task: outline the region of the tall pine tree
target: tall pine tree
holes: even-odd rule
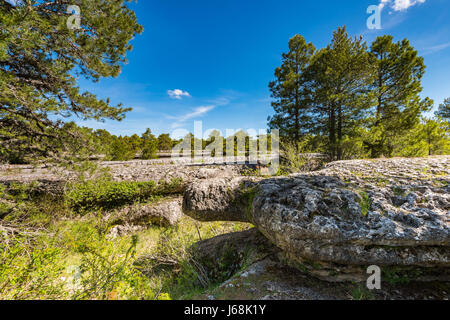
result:
[[[332,43],[317,53],[314,62],[308,70],[308,78],[311,82],[310,88],[314,91],[312,93],[314,104],[314,109],[316,132],[328,136],[328,147],[330,158],[340,160],[343,154],[343,143],[344,137],[353,135],[356,128],[360,125],[372,103],[372,96],[368,89],[373,77],[373,70],[365,42],[360,38],[351,38],[344,27],[337,29],[333,34]]]
[[[304,76],[305,71],[309,66],[315,51],[315,48],[312,43],[307,43],[302,36],[297,35],[289,40],[289,52],[282,54],[282,65],[275,70],[276,80],[271,82],[269,85],[272,96],[275,100],[272,104],[276,114],[268,119],[270,128],[280,130],[280,135],[297,140],[306,133],[308,132],[311,121],[311,100],[308,94],[307,82]]]
[[[373,43],[370,49],[376,69],[375,73],[376,77],[371,87],[376,97],[376,105],[370,126],[370,133],[366,142],[372,157],[377,157],[382,155],[391,156],[393,149],[393,141],[415,126],[420,120],[421,113],[431,107],[432,101],[427,98],[422,100],[419,95],[422,90],[421,80],[425,72],[424,60],[410,44],[406,39],[396,43],[393,42],[393,36],[386,35],[377,38]]]

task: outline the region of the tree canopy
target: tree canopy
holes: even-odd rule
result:
[[[301,36],[297,35],[289,40],[289,53],[282,53],[282,65],[275,70],[275,81],[268,83],[274,99],[272,105],[276,114],[269,118],[269,126],[280,130],[280,134],[284,140],[292,140],[307,139],[315,144],[324,146],[324,150],[332,160],[340,160],[352,155],[358,157],[367,155],[373,157],[392,156],[397,141],[420,124],[422,112],[429,110],[433,104],[432,99],[419,97],[422,91],[421,80],[425,72],[424,60],[406,39],[395,43],[392,36],[380,36],[368,47],[361,37],[351,38],[344,27],[340,27],[334,33],[330,44],[323,49],[317,50]],[[448,104],[444,103],[440,108],[438,114],[444,118],[448,116]]]
[[[315,50],[313,43],[307,43],[301,35],[297,35],[289,40],[289,53],[282,53],[282,65],[275,70],[275,74],[276,80],[269,83],[271,95],[275,100],[272,105],[276,113],[273,117],[269,117],[269,124],[272,128],[279,129],[282,135],[292,135],[294,139],[298,139],[308,132],[308,125],[310,125],[311,117],[310,112],[311,102],[307,93],[308,87],[308,82],[305,76],[305,72],[311,63]]]
[[[83,137],[74,126],[67,126],[64,120],[75,118],[100,120],[107,119],[122,120],[129,109],[120,105],[112,105],[108,99],[104,100],[89,92],[80,90],[76,80],[81,77],[95,82],[104,77],[117,77],[126,61],[126,53],[132,49],[130,42],[136,34],[142,33],[143,29],[138,23],[134,12],[127,7],[128,0],[29,0],[17,1],[14,5],[7,1],[1,0],[0,7],[0,160],[6,161],[12,155],[18,158],[33,157],[60,158],[78,150]],[[81,10],[81,24],[79,29],[68,29],[67,20],[71,14],[67,13],[68,5],[77,5]]]
[[[392,152],[392,145],[391,141],[413,127],[419,122],[421,113],[429,109],[432,105],[432,101],[427,98],[422,100],[419,95],[422,90],[421,80],[425,72],[424,60],[410,44],[406,39],[395,43],[392,36],[387,35],[377,38],[373,43],[370,51],[374,58],[375,70],[375,78],[371,88],[376,96],[376,103],[375,112],[372,116],[370,126],[371,132],[370,139],[365,141],[371,152],[372,157],[383,155],[391,156]]]
[[[450,122],[450,98],[446,98],[442,104],[440,104],[440,105],[437,112],[436,113],[437,116],[440,117],[445,120]]]

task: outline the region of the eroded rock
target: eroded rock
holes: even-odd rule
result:
[[[222,299],[231,300],[274,300],[363,299],[448,299],[448,295],[450,283],[434,282],[421,282],[411,281],[403,274],[397,274],[395,269],[387,270],[383,272],[381,290],[367,290],[365,283],[343,282],[332,282],[317,279],[321,277],[311,277],[311,271],[304,266],[295,268],[290,263],[286,263],[285,253],[271,243],[255,229],[222,235],[199,242],[193,252],[193,257],[201,267],[200,269],[208,272],[208,278],[216,281],[229,275],[233,275],[213,289],[204,293],[200,298],[212,300]],[[307,268],[314,269],[318,266],[312,265]],[[410,276],[415,273],[410,272],[405,275]]]
[[[193,258],[201,267],[210,281],[223,281],[229,278],[245,266],[254,264],[258,261],[264,260],[266,257],[275,255],[279,250],[266,238],[256,229],[253,228],[248,230],[221,235],[205,240],[198,242],[191,248]]]
[[[259,180],[250,180],[246,177],[236,178],[231,181],[217,179],[193,183],[184,194],[183,209],[186,214],[203,221],[224,220],[251,222],[269,239],[286,253],[290,259],[302,265],[308,263],[317,265],[315,274],[324,278],[339,280],[360,280],[366,277],[362,267],[372,265],[417,268],[416,277],[425,280],[438,276],[442,280],[449,279],[450,253],[450,233],[449,222],[450,197],[449,192],[450,156],[426,159],[403,159],[343,161],[330,164],[325,169],[316,172]]]
[[[198,181],[189,185],[184,193],[183,202],[183,209],[186,214],[200,221],[232,221],[251,222],[247,210],[249,202],[247,199],[254,185],[253,181],[246,177],[227,178]]]
[[[169,182],[175,179],[182,179],[182,189],[186,188],[191,182],[199,180],[218,178],[227,178],[239,176],[246,166],[242,164],[220,165],[212,163],[202,163],[194,164],[175,161],[147,160],[133,161],[101,162],[98,163],[99,170],[91,174],[89,179],[94,180],[98,177],[106,173],[110,175],[113,181],[128,181],[143,182],[148,181],[163,182]],[[7,186],[13,183],[26,184],[31,183],[35,184],[35,190],[42,193],[58,195],[64,193],[65,186],[69,182],[77,181],[77,172],[62,167],[41,165],[36,166],[28,165],[0,165],[0,183]]]
[[[114,225],[129,226],[146,226],[154,224],[162,226],[174,226],[182,216],[181,203],[182,199],[178,197],[176,198],[167,198],[155,203],[139,204],[130,205],[117,210],[109,216],[104,218]]]

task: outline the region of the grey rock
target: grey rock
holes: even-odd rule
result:
[[[363,275],[367,279],[366,269],[355,266],[348,266],[342,267],[334,266],[331,270],[319,269],[313,265],[302,268],[292,268],[296,265],[289,265],[283,252],[272,244],[254,228],[240,232],[236,232],[215,237],[197,243],[193,256],[198,265],[202,265],[201,271],[207,270],[209,276],[211,269],[220,270],[217,274],[222,275],[227,270],[232,272],[239,270],[230,277],[225,279],[220,285],[206,292],[201,298],[209,299],[213,295],[216,299],[243,300],[278,300],[361,299],[358,295],[351,294],[358,288],[365,288],[365,284],[356,284],[352,282],[331,282],[329,281],[345,280],[360,281]],[[434,282],[415,284],[400,283],[390,284],[384,280],[381,290],[367,291],[369,299],[421,299],[425,297],[433,299],[448,299],[448,290],[450,283]],[[328,272],[339,273],[331,277]],[[250,254],[241,254],[249,251]],[[224,265],[229,266],[223,270]],[[230,255],[233,251],[237,254]]]
[[[171,158],[159,160],[109,161],[99,162],[99,170],[93,173],[89,178],[94,179],[106,171],[111,175],[114,181],[153,181],[157,182],[164,181],[168,182],[174,179],[182,179],[183,183],[182,190],[193,181],[206,179],[232,177],[239,176],[246,166],[237,164],[227,165],[217,165],[212,163],[200,164],[185,163],[184,161],[167,161]],[[35,166],[29,165],[0,165],[0,183],[8,186],[10,183],[36,183],[36,191],[43,193],[58,195],[62,194],[67,183],[77,179],[77,173],[61,167],[42,165]]]
[[[143,204],[136,204],[124,207],[114,212],[110,215],[105,217],[105,220],[109,221],[111,225],[120,225],[145,226],[153,224],[164,226],[170,226],[175,225],[182,216],[181,203],[182,199],[179,197],[177,198],[168,198],[155,203]]]
[[[200,221],[214,221],[218,220],[225,221],[239,221],[248,222],[249,220],[246,209],[245,196],[246,184],[251,187],[252,183],[241,177],[227,179],[219,179],[198,181],[189,185],[184,193],[183,202],[183,211],[188,215]]]
[[[188,215],[202,221],[225,220],[251,222],[273,243],[297,263],[316,262],[325,271],[315,273],[327,275],[329,271],[338,268],[358,270],[358,274],[363,275],[362,266],[376,265],[388,267],[395,266],[424,268],[423,272],[440,270],[442,278],[450,278],[448,272],[450,261],[449,194],[444,191],[450,180],[450,156],[426,159],[406,159],[341,161],[330,164],[324,169],[316,172],[259,180],[242,177],[228,181],[221,179],[193,182],[184,195],[183,210]],[[431,176],[426,173],[429,167],[433,167],[439,176]],[[427,198],[430,205],[425,208],[418,205]],[[352,278],[343,276],[344,281]]]
[[[140,226],[126,225],[116,225],[110,229],[107,235],[107,238],[112,239],[113,239],[126,235],[138,232],[143,230],[144,228]]]

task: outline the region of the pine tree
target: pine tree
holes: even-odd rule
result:
[[[311,120],[310,110],[311,102],[307,92],[307,82],[304,76],[304,72],[310,64],[315,51],[315,48],[312,43],[307,43],[301,35],[297,35],[289,40],[289,52],[282,54],[282,65],[275,70],[276,81],[270,82],[269,86],[272,96],[275,100],[272,104],[276,114],[268,119],[270,128],[280,130],[280,135],[297,140],[303,135],[308,132]]]
[[[433,119],[424,119],[423,128],[422,130],[424,138],[426,142],[428,151],[428,155],[444,154],[449,152],[449,138],[446,134],[445,126],[444,126],[442,121]]]
[[[144,159],[152,159],[156,158],[158,149],[158,141],[156,137],[152,134],[151,129],[147,128],[145,132],[141,135],[142,141],[142,156],[140,156]]]
[[[436,116],[440,117],[444,120],[448,122],[450,122],[450,98],[446,98],[442,104],[440,104],[440,105],[437,112],[436,111]]]
[[[431,108],[432,102],[429,98],[422,100],[419,95],[422,90],[421,80],[425,72],[424,60],[410,44],[406,39],[396,43],[393,42],[393,36],[386,35],[377,38],[372,44],[370,51],[373,57],[376,68],[376,77],[371,87],[376,97],[376,106],[370,125],[371,133],[367,136],[371,138],[365,142],[370,150],[372,158],[382,155],[391,156],[393,149],[392,141],[412,128],[419,122],[421,113]]]
[[[309,69],[307,78],[311,81],[310,87],[313,91],[312,93],[314,104],[314,121],[316,133],[328,136],[328,151],[331,159],[342,159],[343,153],[343,142],[345,137],[353,135],[356,128],[360,125],[372,103],[372,96],[368,89],[373,77],[373,72],[370,58],[367,52],[367,47],[361,38],[352,39],[348,34],[344,26],[334,32],[331,44],[317,53],[313,63]]]
[[[134,159],[136,155],[136,151],[126,138],[127,137],[118,136],[120,137],[113,136],[113,137],[110,150],[110,160],[117,161],[126,161]]]
[[[102,77],[115,77],[119,75],[122,64],[126,62],[126,53],[132,48],[129,42],[137,34],[141,33],[143,29],[137,22],[134,12],[127,7],[128,0],[32,0],[16,1],[14,5],[9,2],[2,0],[0,6],[0,161],[6,161],[11,153],[15,152],[24,157],[49,157],[60,158],[71,150],[67,142],[83,138],[74,126],[64,126],[63,118],[74,117],[97,120],[108,119],[122,120],[129,109],[120,105],[114,106],[89,92],[82,92],[75,81],[79,76],[96,82]],[[77,4],[81,10],[81,29],[68,29],[67,20],[71,14],[67,13],[68,5]]]
[[[171,150],[173,144],[172,139],[171,139],[169,134],[162,134],[157,137],[158,142],[158,149],[161,151],[167,151]]]

